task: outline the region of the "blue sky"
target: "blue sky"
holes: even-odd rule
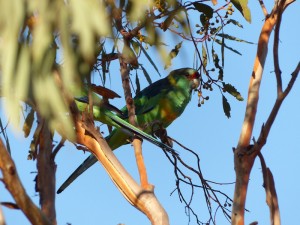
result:
[[[168,134],[197,152],[201,158],[201,166],[204,177],[210,180],[221,182],[231,182],[235,180],[232,149],[237,144],[244,115],[245,102],[239,102],[228,95],[232,110],[230,119],[226,118],[223,112],[221,95],[217,90],[212,93],[203,93],[209,94],[210,98],[201,108],[197,107],[197,94],[194,95],[191,102],[181,117],[174,122],[168,129]],[[92,225],[97,224],[115,225],[119,223],[130,224],[149,224],[147,218],[133,207],[125,200],[111,181],[100,164],[93,167],[56,198],[58,224],[72,223],[73,225],[82,224]],[[298,78],[291,93],[283,104],[281,109],[270,133],[267,143],[262,152],[267,163],[274,175],[281,213],[282,224],[294,224],[294,219],[298,212],[300,182],[297,175],[299,168],[300,148],[298,142],[300,135],[298,129],[300,125],[300,110],[299,101],[300,81]],[[170,223],[176,225],[188,224],[188,218],[185,214],[184,207],[180,202],[176,193],[170,196],[175,187],[175,179],[172,166],[167,160],[160,149],[144,142],[143,149],[150,182],[155,185],[155,194],[165,208],[169,215]],[[299,60],[300,45],[298,40],[300,35],[298,23],[300,19],[299,9],[300,4],[298,0],[288,8],[283,18],[280,36],[280,64],[285,85]],[[238,88],[244,98],[247,97],[248,84],[251,73],[257,46],[242,43],[228,42],[227,45],[233,46],[244,55],[239,56],[227,50],[225,54],[225,80]],[[246,213],[246,224],[257,221],[261,224],[269,224],[269,211],[265,201],[265,192],[262,186],[262,177],[260,164],[257,159],[252,170],[246,207],[250,212]],[[9,128],[9,136],[11,141],[12,155],[16,162],[19,174],[29,195],[38,205],[38,197],[34,191],[34,181],[36,168],[34,162],[26,160],[29,147],[30,140],[24,140],[23,134],[14,132]],[[276,80],[273,72],[272,49],[270,45],[263,78],[255,128],[253,135],[257,138],[262,124],[267,118],[276,97]],[[57,166],[57,188],[68,176],[87,156],[68,143],[58,154],[56,160]],[[227,33],[233,34],[237,37],[256,43],[263,21],[264,17],[257,1],[251,1],[250,6],[252,14],[252,24],[248,24],[239,17],[239,21],[243,23],[244,29],[233,28],[227,29]],[[138,181],[138,176],[132,147],[128,145],[120,148],[115,153],[119,159]],[[178,57],[174,59],[172,69],[189,66],[193,67],[193,54],[189,50],[190,43],[184,42],[182,46],[183,50]],[[18,211],[3,208],[5,217],[8,225],[13,224],[29,224],[26,218]],[[203,221],[208,218],[206,214],[206,206],[200,189],[193,200],[193,206]],[[120,82],[118,68],[112,76],[112,82],[118,94],[123,95]],[[0,184],[0,201],[13,201],[4,187]],[[216,187],[229,195],[233,197],[234,184]],[[153,72],[152,80],[160,79],[147,62],[141,62],[149,71]],[[219,211],[217,218],[217,224],[227,224]],[[124,99],[111,102],[121,108],[124,104]],[[163,76],[168,74],[161,65],[159,69]],[[181,152],[183,158],[190,160],[189,156]],[[153,60],[159,63],[159,58],[153,56]],[[196,224],[192,216],[190,224]],[[143,88],[147,85],[144,81]],[[170,47],[175,45],[170,43]]]

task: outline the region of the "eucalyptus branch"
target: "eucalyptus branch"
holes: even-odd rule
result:
[[[285,9],[293,1],[287,1],[283,0],[276,3],[275,4],[273,9],[271,15],[267,17],[262,28],[258,43],[257,54],[255,59],[253,71],[250,80],[246,110],[241,132],[237,147],[234,152],[234,161],[236,176],[236,181],[232,211],[232,225],[243,225],[244,221],[245,205],[250,174],[255,159],[266,142],[270,130],[282,103],[286,96],[285,94],[282,94],[282,88],[281,73],[279,68],[278,49],[279,31],[280,27],[281,17]],[[274,54],[275,71],[277,82],[277,91],[278,95],[271,112],[266,122],[262,127],[258,141],[253,144],[255,145],[250,145],[250,141],[255,121],[257,107],[259,96],[259,92],[266,56],[267,56],[268,44],[269,39],[275,25],[276,29],[273,54]],[[298,74],[298,73],[292,75],[291,79],[286,90],[286,94],[288,94],[294,83]]]
[[[275,225],[279,225],[281,224],[280,219],[280,213],[277,195],[275,187],[275,184],[271,170],[267,167],[263,156],[260,151],[258,155],[259,156],[261,163],[262,170],[263,176],[263,187],[265,188],[266,196],[266,201],[269,207],[270,213],[270,224]]]
[[[52,135],[46,121],[40,118],[39,117],[39,121],[42,125],[42,128],[39,137],[37,159],[37,167],[38,173],[36,181],[37,185],[37,192],[39,192],[41,209],[49,219],[52,224],[56,224],[55,196],[55,183],[56,185],[55,178],[56,166],[52,153]]]
[[[91,153],[95,155],[96,157],[101,163],[114,183],[126,199],[130,203],[144,213],[149,219],[153,225],[165,225],[169,224],[168,217],[164,209],[160,204],[156,198],[153,192],[141,188],[126,170],[119,161],[109,147],[106,141],[95,127],[93,121],[87,115],[83,114],[82,118],[80,118],[75,105],[71,105],[71,110],[74,120],[75,127],[76,131],[76,142],[81,145],[87,147]]]
[[[4,216],[1,205],[0,203],[0,225],[6,225],[5,217]]]
[[[274,40],[273,51],[273,56],[275,73],[277,84],[277,94],[279,97],[282,93],[282,80],[280,67],[279,60],[279,51],[278,53],[279,45],[279,36],[281,23],[283,7],[284,1],[280,1],[281,6],[279,7],[278,11],[278,15],[277,22],[275,28]]]
[[[35,205],[27,194],[19,178],[16,167],[11,157],[5,147],[1,139],[0,140],[0,168],[2,172],[3,177],[2,181],[4,182],[7,189],[11,194],[19,208],[21,209],[30,222],[32,224],[36,225],[40,224],[47,225],[53,225],[50,221],[40,209]]]

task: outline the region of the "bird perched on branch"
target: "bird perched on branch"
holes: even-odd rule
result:
[[[173,71],[166,77],[153,83],[138,93],[134,98],[136,121],[143,132],[140,134],[153,134],[161,128],[166,128],[177,118],[182,114],[191,99],[192,91],[198,87],[200,82],[200,75],[195,69],[189,68],[181,68]],[[121,109],[122,119],[106,109],[105,110],[101,109],[101,104],[97,106],[96,102],[93,109],[94,119],[107,123],[107,119],[103,119],[103,115],[107,116],[114,123],[108,122],[108,123],[116,127],[105,139],[112,150],[114,150],[127,143],[130,138],[130,133],[124,132],[123,125],[127,126],[128,114],[127,106]],[[60,193],[76,179],[80,175],[97,161],[94,155],[90,155],[70,176],[62,185],[56,193]],[[79,110],[84,110],[83,104],[88,104],[81,98],[77,98],[77,103],[79,107]],[[136,130],[132,133],[138,134],[139,129],[131,125]],[[144,139],[146,135],[139,135]],[[131,130],[128,126],[125,130]],[[163,147],[158,142],[158,146]],[[154,137],[153,139],[157,141]]]

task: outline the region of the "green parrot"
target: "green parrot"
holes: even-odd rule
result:
[[[191,99],[192,91],[198,87],[200,82],[200,76],[196,69],[189,68],[181,68],[173,71],[166,77],[153,83],[138,93],[134,98],[136,118],[135,117],[137,123],[143,132],[138,132],[140,130],[133,126],[129,127],[127,121],[124,125],[124,120],[117,116],[108,116],[113,121],[108,123],[116,127],[105,139],[112,150],[114,150],[125,144],[129,143],[128,141],[131,135],[128,130],[145,138],[145,133],[152,134],[157,130],[154,125],[160,125],[158,127],[166,128],[177,118],[182,114]],[[79,176],[96,162],[98,160],[91,154],[70,176],[62,185],[56,193],[60,193],[74,181]],[[99,120],[101,112],[100,107],[93,112],[95,120]],[[121,111],[124,118],[129,117],[126,105]],[[150,135],[147,135],[157,141],[156,145],[164,148],[163,144]],[[126,129],[123,128],[125,125]],[[130,130],[132,128],[135,130]]]

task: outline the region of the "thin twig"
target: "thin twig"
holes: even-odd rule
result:
[[[227,201],[233,202],[229,197],[229,196],[219,190],[216,190],[212,188],[205,179],[202,174],[200,166],[200,158],[196,152],[186,147],[180,143],[176,140],[168,136],[168,140],[169,139],[176,143],[180,146],[185,150],[192,154],[197,160],[197,169],[190,166],[190,159],[188,164],[178,155],[172,155],[172,159],[169,155],[168,152],[164,151],[168,159],[174,167],[174,172],[176,179],[176,188],[171,194],[176,190],[178,194],[179,200],[185,204],[185,208],[189,221],[192,214],[195,218],[197,224],[207,224],[211,222],[215,225],[215,219],[212,205],[211,200],[217,204],[218,208],[222,209],[223,213],[228,220],[230,220],[230,216],[228,212],[231,212],[225,207],[230,203],[226,204]],[[198,216],[191,206],[194,194],[194,188],[199,188],[203,189],[203,193],[205,197],[207,206],[208,212],[210,216],[207,222],[201,222],[198,217]],[[202,185],[195,184],[191,178],[191,177],[180,168],[182,166],[199,177]],[[191,187],[191,191],[189,196],[186,196],[181,190],[181,182]],[[217,194],[220,194],[226,198],[225,204],[221,203]]]
[[[65,141],[66,141],[65,138],[62,137],[59,143],[54,149],[52,153],[51,157],[54,161],[56,155],[59,151],[64,145]]]
[[[292,74],[291,78],[286,88],[283,93],[284,94],[279,95],[276,100],[268,118],[266,122],[262,128],[261,131],[260,135],[255,146],[255,150],[259,152],[266,142],[266,140],[268,136],[272,126],[283,102],[289,93],[295,82],[300,70],[300,61]]]
[[[260,4],[265,17],[269,16],[268,15],[268,13],[264,3],[263,0],[258,0]]]
[[[274,66],[277,84],[277,96],[280,96],[282,93],[282,80],[280,67],[279,60],[279,54],[278,50],[279,46],[279,36],[281,23],[282,13],[284,1],[280,1],[281,6],[278,7],[278,15],[277,22],[275,28],[274,41],[273,50],[273,54]]]

